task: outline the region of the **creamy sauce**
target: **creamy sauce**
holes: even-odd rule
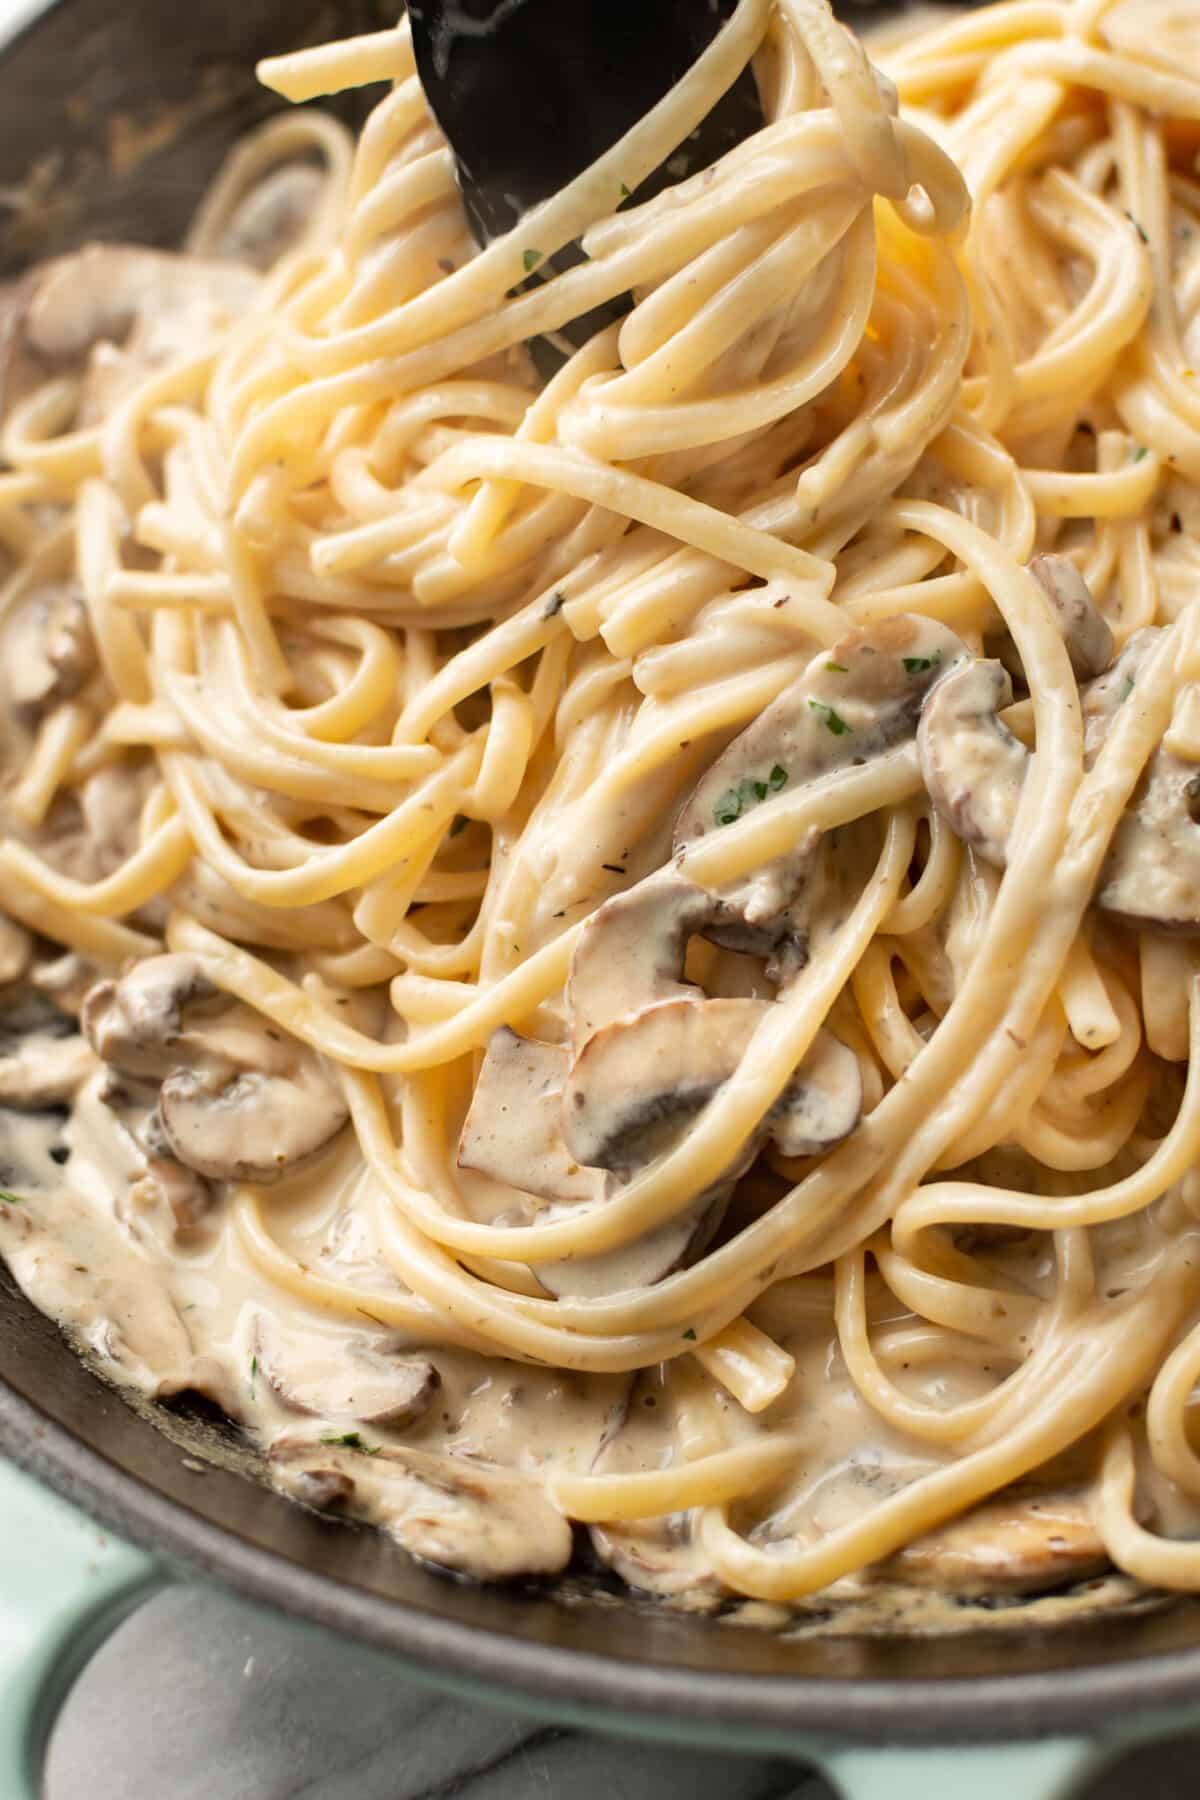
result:
[[[549,1371],[406,1338],[372,1321],[369,1296],[395,1286],[374,1235],[361,1167],[345,1139],[317,1165],[274,1190],[271,1226],[281,1246],[307,1266],[364,1288],[361,1320],[337,1325],[281,1294],[253,1263],[226,1219],[227,1196],[185,1243],[145,1174],[128,1113],[119,1118],[102,1100],[104,1073],[96,1067],[68,1118],[49,1111],[0,1111],[0,1178],[15,1200],[0,1207],[0,1248],[24,1291],[68,1331],[104,1377],[157,1401],[195,1390],[218,1403],[263,1453],[266,1476],[293,1499],[375,1522],[414,1555],[481,1579],[557,1575],[573,1552],[567,1523],[542,1497],[542,1482],[556,1470],[625,1473],[670,1466],[680,1453],[679,1409],[661,1371],[630,1378]],[[706,1399],[731,1444],[768,1432],[804,1431],[805,1457],[751,1537],[761,1545],[805,1543],[848,1522],[945,1460],[872,1415],[846,1373],[819,1283],[767,1299],[757,1313],[798,1365],[787,1396],[754,1419],[718,1388]],[[799,1611],[735,1603],[732,1618],[775,1627],[837,1613],[839,1631],[950,1630],[1006,1619],[1017,1598],[1063,1589],[1037,1606],[1053,1615],[1133,1604],[1142,1590],[1110,1575],[1072,1488],[1087,1458],[1053,1472],[1073,1546],[1024,1541],[1002,1498],[990,1510],[984,1562],[952,1544],[844,1579]],[[635,1525],[592,1528],[595,1551],[626,1582],[686,1611],[726,1609],[730,1600],[693,1539],[687,1514]],[[988,1391],[998,1366],[942,1359],[903,1377],[910,1395],[946,1407]],[[1102,1271],[1110,1283],[1144,1278],[1148,1249],[1142,1236],[1113,1228]],[[1151,1481],[1150,1500],[1175,1533],[1200,1531],[1197,1512]],[[1032,1293],[1050,1288],[1052,1267],[1014,1250],[1007,1260]]]

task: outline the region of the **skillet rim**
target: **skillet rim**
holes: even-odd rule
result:
[[[618,1733],[717,1746],[794,1753],[807,1745],[991,1743],[1066,1734],[1105,1736],[1162,1723],[1194,1721],[1200,1684],[1200,1644],[1079,1668],[957,1677],[813,1677],[694,1669],[533,1642],[505,1630],[480,1629],[308,1569],[189,1510],[113,1463],[19,1394],[0,1375],[0,1452],[106,1527],[186,1572],[208,1575],[242,1595],[394,1657],[411,1679],[493,1705],[515,1706],[569,1723]]]

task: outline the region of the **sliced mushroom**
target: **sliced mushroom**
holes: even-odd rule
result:
[[[140,1238],[145,1217],[158,1215],[173,1241],[183,1244],[196,1237],[215,1210],[215,1197],[208,1183],[199,1174],[177,1162],[163,1138],[153,1107],[153,1088],[125,1077],[92,1060],[92,1069],[97,1076],[78,1097],[73,1121],[85,1138],[106,1146],[106,1184],[116,1196],[116,1215]]]
[[[933,687],[924,705],[916,737],[923,779],[931,800],[956,833],[990,863],[1003,867],[1029,760],[1029,753],[998,717],[1000,710],[1011,702],[1012,690],[1008,674],[997,660],[971,658],[955,668]]]
[[[345,1341],[308,1333],[287,1331],[263,1314],[254,1321],[253,1343],[259,1369],[284,1406],[293,1411],[326,1419],[351,1421],[368,1426],[402,1428],[424,1415],[440,1385],[440,1374],[429,1360],[417,1358],[386,1359],[363,1346],[357,1349]]]
[[[134,1206],[150,1210],[162,1205],[169,1212],[175,1238],[182,1243],[195,1236],[213,1213],[214,1198],[208,1183],[194,1171],[186,1168],[172,1157],[145,1153],[145,1172],[130,1184],[129,1199]]]
[[[1081,707],[1084,730],[1085,763],[1089,765],[1095,760],[1113,721],[1136,687],[1142,669],[1161,639],[1161,627],[1146,627],[1134,633],[1126,643],[1117,659],[1096,679],[1088,683],[1082,692]]]
[[[723,1587],[695,1538],[691,1513],[679,1512],[664,1516],[595,1526],[589,1532],[597,1555],[631,1587],[685,1604],[692,1610],[708,1610],[717,1603]],[[677,1455],[674,1410],[664,1381],[653,1371],[647,1370],[636,1380],[626,1401],[598,1446],[592,1465],[592,1471],[622,1476],[662,1467]]]
[[[733,999],[699,1001],[689,998],[653,1004],[594,1033],[573,1065],[563,1096],[563,1132],[568,1148],[582,1162],[626,1175],[661,1153],[732,1074],[771,1002]],[[854,1052],[823,1030],[763,1123],[786,1155],[813,1155],[832,1146],[853,1131],[861,1112],[861,1073]]]
[[[631,1525],[593,1526],[589,1533],[597,1554],[629,1587],[671,1600],[685,1598],[708,1607],[716,1604],[722,1586],[695,1537],[690,1513],[677,1513]]]
[[[96,1057],[81,1036],[57,1036],[37,1032],[25,1039],[13,1050],[0,1058],[0,1104],[33,1108],[55,1107],[70,1102],[85,1082],[97,1069]]]
[[[560,1125],[561,1098],[571,1058],[567,1049],[526,1038],[503,1026],[490,1039],[461,1136],[458,1157],[459,1167],[471,1169],[536,1196],[567,1201],[597,1199],[603,1194],[603,1177],[593,1170],[583,1169],[567,1150]]]
[[[284,1177],[319,1153],[345,1125],[349,1112],[343,1097],[317,1058],[301,1052],[281,1069],[260,1069],[178,1068],[165,1078],[159,1091],[159,1114],[164,1134],[174,1156],[209,1179],[263,1185]]]
[[[172,1065],[183,1034],[183,1012],[190,1003],[214,998],[217,992],[194,958],[176,953],[142,959],[118,980],[99,981],[85,996],[81,1011],[81,1028],[99,1057],[112,1068],[140,1079],[158,1081]]]
[[[1200,933],[1200,771],[1162,746],[1152,756],[1113,836],[1097,888],[1096,904],[1128,922],[1185,935]],[[1083,700],[1086,760],[1090,763],[1098,753],[1114,717],[1135,691],[1142,667],[1161,639],[1161,629],[1152,627],[1135,632],[1110,670],[1086,689]]]
[[[696,990],[683,983],[682,975],[689,938],[708,929],[720,907],[713,895],[666,867],[601,905],[590,917],[573,956],[567,991],[575,1049],[579,1050],[589,1037],[611,1022],[655,1002],[679,995],[696,996]]]
[[[524,1038],[504,1027],[491,1038],[460,1141],[458,1166],[481,1172],[533,1195],[567,1201],[603,1199],[607,1181],[601,1169],[582,1167],[567,1148],[562,1129],[562,1097],[571,1059],[568,1050]],[[592,1297],[652,1284],[677,1268],[706,1241],[719,1222],[727,1187],[709,1192],[673,1220],[632,1243],[601,1255],[539,1264],[533,1271],[546,1290],[558,1297]]]
[[[187,1008],[214,998],[214,991],[191,957],[169,955],[142,960],[117,982],[101,982],[85,999],[81,1023],[98,1054],[113,1067],[143,1081],[159,1081],[158,1120],[165,1149],[179,1162],[211,1180],[268,1183],[290,1173],[324,1148],[349,1117],[346,1102],[322,1060],[296,1040],[283,1035],[247,1007],[226,1002],[214,1020],[185,1021]]]
[[[917,736],[922,775],[931,799],[959,837],[993,865],[1003,867],[1030,755],[997,715],[1013,700],[1009,674],[998,660],[971,658],[934,684],[923,706]],[[1055,554],[1035,557],[1028,566],[1052,604],[1076,676],[1094,676],[1108,667],[1114,646],[1110,629],[1096,608],[1086,582],[1069,559]]]
[[[677,854],[779,792],[792,791],[883,754],[913,736],[925,696],[968,651],[960,639],[940,623],[916,615],[902,614],[854,632],[813,659],[804,672],[728,747],[698,784],[677,822],[673,846]],[[803,961],[807,937],[803,891],[813,865],[817,841],[815,833],[793,851],[717,890],[723,908],[704,935],[732,950],[783,955],[785,962]]]
[[[733,1183],[723,1181],[707,1189],[676,1216],[628,1244],[601,1254],[540,1264],[532,1271],[543,1286],[556,1298],[602,1298],[656,1284],[701,1254],[721,1222]]]
[[[379,1525],[412,1555],[439,1568],[487,1582],[558,1574],[570,1560],[574,1540],[568,1521],[550,1505],[536,1482],[496,1466],[388,1446],[355,1448],[296,1437],[278,1439],[269,1452],[273,1480],[285,1491],[306,1498],[297,1477],[339,1475],[353,1483],[353,1512]]]
[[[24,927],[0,913],[0,986],[7,986],[21,979],[28,972],[33,956],[33,940],[31,935]]]
[[[74,696],[98,668],[97,655],[89,618],[81,590],[74,582],[37,587],[28,593],[7,622],[4,637],[4,679],[9,703],[20,717],[31,722],[57,704]]]
[[[726,916],[725,901],[667,868],[604,904],[589,920],[574,956],[567,990],[576,1055],[503,1031],[491,1041],[460,1145],[459,1163],[544,1197],[570,1200],[603,1197],[595,1172],[602,1168],[623,1181],[665,1150],[733,1072],[770,1002],[731,998],[711,1000],[681,979],[689,938]],[[712,1181],[679,1214],[640,1238],[603,1255],[538,1265],[534,1273],[551,1293],[583,1297],[644,1286],[662,1279],[702,1249],[717,1228],[733,1184],[771,1132],[788,1154],[814,1154],[849,1134],[859,1119],[862,1095],[860,1067],[852,1052],[823,1032],[778,1103],[729,1168],[714,1169]]]
[[[1082,1495],[1068,1492],[1005,1495],[914,1541],[879,1567],[879,1573],[901,1581],[960,1594],[1026,1593],[1047,1590],[1103,1572],[1111,1565]]]
[[[931,799],[955,831],[988,861],[1002,868],[1030,755],[996,716],[1008,696],[1007,678],[996,662],[974,661],[954,670],[934,689],[926,703],[917,736],[922,770]],[[1132,924],[1188,935],[1200,934],[1200,779],[1194,766],[1161,747],[1152,756],[1113,836],[1094,896],[1096,905]],[[1116,714],[1136,688],[1139,671],[1159,640],[1159,628],[1147,628],[1132,637],[1115,663],[1082,691],[1085,761],[1093,763]]]
[[[1075,676],[1082,681],[1100,675],[1111,663],[1114,651],[1113,634],[1096,606],[1089,587],[1074,563],[1060,554],[1041,554],[1031,559],[1029,567],[1053,605]]]
[[[197,350],[249,306],[258,288],[258,278],[245,267],[123,245],[93,244],[37,267],[19,283],[7,309],[0,345],[0,416],[41,381],[53,374],[82,367],[93,346],[123,346],[124,355],[102,357],[96,390],[81,411],[85,417],[101,417],[117,388],[170,360]]]

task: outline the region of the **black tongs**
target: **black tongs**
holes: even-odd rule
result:
[[[455,155],[465,207],[476,239],[482,246],[511,230],[526,212],[565,186],[614,144],[684,76],[734,10],[735,0],[408,0],[418,71],[432,110]],[[640,203],[715,161],[762,126],[763,115],[754,78],[747,68],[689,138],[622,203]],[[579,251],[569,246],[551,260],[561,268],[579,260]],[[589,335],[601,321],[593,314],[586,321]]]

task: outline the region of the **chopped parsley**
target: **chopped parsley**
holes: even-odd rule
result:
[[[1148,455],[1148,447],[1141,445],[1136,448],[1132,458],[1133,463],[1138,463]]]
[[[825,666],[827,671],[833,673],[845,673],[849,672],[847,665],[843,665],[833,661],[828,661]]]
[[[622,199],[628,199],[632,197],[630,188],[623,182],[620,185],[620,192]]]
[[[457,836],[466,828],[468,822],[467,818],[461,814],[457,814],[453,820],[449,828],[448,835],[451,839]]]
[[[543,608],[542,617],[544,621],[556,616],[562,609],[566,601],[566,596],[560,592],[556,590]]]
[[[23,1198],[12,1193],[6,1190],[0,1190],[0,1203],[19,1206],[24,1204]]]
[[[786,784],[788,777],[786,769],[776,763],[766,779],[746,778],[723,793],[715,804],[714,818],[717,825],[721,826],[733,823],[760,802],[766,799],[771,792],[777,792]]]
[[[1149,239],[1147,234],[1141,223],[1130,212],[1126,212],[1126,216],[1129,221],[1134,227],[1143,244],[1149,245]]]
[[[534,248],[527,248],[523,253],[523,266],[526,273],[531,273],[542,259],[542,252]]]
[[[254,1395],[259,1368],[258,1359],[256,1353],[251,1357],[250,1368],[250,1391],[252,1399]]]
[[[693,1342],[697,1341],[697,1335],[694,1329],[688,1328],[682,1335],[685,1340]]]
[[[1119,704],[1123,704],[1128,698],[1133,691],[1136,685],[1135,678],[1131,676],[1126,676],[1124,682]]]
[[[941,664],[941,651],[935,651],[930,657],[905,657],[901,659],[905,670],[910,676],[930,671]]]
[[[341,1434],[322,1433],[319,1440],[322,1444],[342,1446],[373,1457],[381,1452],[382,1446],[371,1446],[366,1443],[358,1432],[349,1432]]]
[[[740,818],[747,805],[753,804],[753,784],[749,782],[741,782],[737,787],[726,790],[717,800],[714,810],[714,819],[718,826],[728,825]]]
[[[810,696],[808,703],[811,709],[820,715],[826,727],[834,736],[850,735],[853,729],[837,712],[833,707]]]

